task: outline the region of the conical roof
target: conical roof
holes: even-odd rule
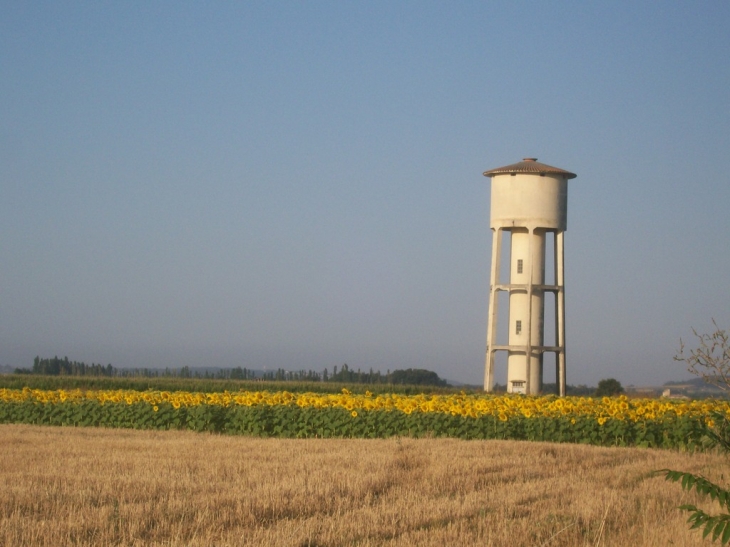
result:
[[[574,178],[578,175],[568,171],[537,162],[537,158],[525,158],[520,162],[490,170],[483,173],[484,176],[491,177],[504,174],[521,174],[554,175],[561,175],[568,179]]]

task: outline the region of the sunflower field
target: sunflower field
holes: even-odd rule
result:
[[[685,401],[628,398],[624,396],[608,398],[502,395],[475,393],[442,394],[352,393],[346,388],[339,394],[283,391],[246,391],[211,393],[181,391],[91,390],[45,390],[24,388],[20,389],[0,389],[0,423],[24,423],[75,426],[95,426],[146,429],[186,429],[234,434],[286,437],[452,437],[466,439],[506,439],[670,448],[690,448],[699,443],[706,426],[713,426],[711,414],[719,412],[730,418],[730,402],[717,400]]]

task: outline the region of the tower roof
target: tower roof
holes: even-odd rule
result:
[[[523,161],[509,165],[486,171],[482,174],[488,177],[492,177],[496,175],[509,174],[526,174],[549,175],[561,175],[568,179],[574,178],[578,175],[568,171],[537,162],[537,158],[524,158]]]

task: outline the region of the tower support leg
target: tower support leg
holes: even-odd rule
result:
[[[491,278],[492,282],[490,286],[487,334],[487,343],[485,365],[484,390],[488,392],[492,392],[494,385],[494,380],[495,352],[493,347],[496,343],[498,302],[496,285],[499,285],[499,278],[502,236],[502,228],[493,229],[492,253],[491,264]]]
[[[557,370],[558,392],[561,397],[566,395],[566,347],[565,324],[565,299],[564,276],[564,231],[557,231],[555,235],[555,266],[556,274],[555,281],[558,289],[556,296],[556,331],[558,351],[556,362],[557,364]]]

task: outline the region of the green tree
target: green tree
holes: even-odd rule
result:
[[[439,377],[436,372],[423,369],[413,369],[409,368],[404,370],[395,370],[390,375],[390,382],[394,384],[426,385],[439,386],[446,386],[447,382]]]
[[[619,395],[624,392],[624,388],[622,386],[620,382],[612,378],[600,380],[595,394],[596,397],[611,396]]]

